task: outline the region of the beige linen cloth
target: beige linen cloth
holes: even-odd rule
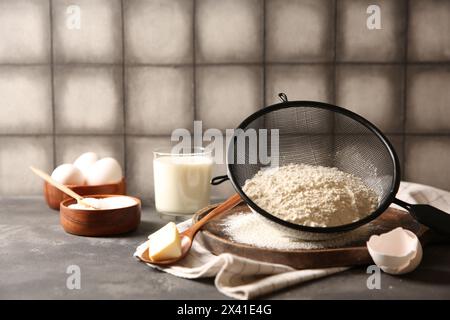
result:
[[[192,279],[210,277],[215,277],[215,286],[222,293],[227,296],[238,299],[252,299],[291,286],[344,271],[349,268],[306,269],[302,270],[297,270],[285,265],[261,262],[226,253],[216,256],[204,248],[198,241],[194,241],[191,251],[184,259],[175,265],[167,267],[161,267],[149,264],[149,266],[182,278]],[[402,182],[397,196],[402,200],[412,203],[432,204],[442,210],[450,212],[450,192],[423,185],[406,182]],[[191,219],[178,225],[179,230],[182,231],[191,225]],[[142,243],[136,250],[134,256],[139,256],[145,248],[146,243]]]

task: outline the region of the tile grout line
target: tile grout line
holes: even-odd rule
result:
[[[402,158],[401,167],[402,165],[401,174],[401,179],[403,180],[405,179],[406,157],[406,133],[407,101],[407,84],[408,78],[407,80],[408,58],[408,44],[409,24],[410,2],[409,0],[406,0],[405,5],[405,14],[404,39],[403,43],[404,45],[403,68],[403,89],[402,87],[403,102],[402,113],[403,111],[402,128],[402,134],[403,132],[402,141]]]
[[[336,86],[337,80],[337,66],[336,68],[337,62],[337,36],[338,30],[337,32],[338,23],[337,19],[338,13],[337,14],[338,9],[337,0],[335,0],[334,3],[334,30],[333,37],[334,35],[333,44],[333,57],[332,68],[333,76],[332,91],[333,89],[332,98],[332,102],[335,106],[337,102],[336,97],[337,95],[336,90],[337,84]]]
[[[193,115],[193,119],[195,122],[197,115],[197,96],[196,98],[197,92],[197,73],[196,52],[197,48],[196,43],[196,25],[197,13],[196,15],[197,5],[196,0],[193,0],[192,3],[192,101]]]
[[[267,95],[266,91],[267,77],[267,67],[266,62],[267,56],[266,58],[267,53],[266,50],[267,38],[266,40],[267,35],[266,30],[267,16],[267,0],[263,0],[262,17],[262,66],[263,70],[262,79],[262,92],[263,96],[262,98],[263,104],[263,108],[267,106]]]
[[[126,118],[126,98],[127,94],[126,85],[126,81],[125,58],[125,23],[124,14],[125,16],[124,9],[124,0],[121,0],[121,26],[122,38],[121,36],[122,44],[122,76],[121,74],[122,82],[122,105],[123,127],[123,156],[124,166],[123,170],[125,179],[127,176],[127,138],[126,131],[127,133]]]
[[[439,137],[450,138],[450,132],[410,132],[406,133],[400,132],[382,132],[386,135],[391,136],[401,137],[405,136],[410,137]],[[123,133],[59,133],[55,136],[60,137],[110,137],[114,137],[118,138],[123,137]],[[51,133],[34,133],[30,132],[28,133],[1,133],[0,137],[16,138],[25,137],[51,137],[54,135]],[[126,137],[144,137],[151,138],[166,137],[170,137],[170,134],[156,134],[134,133],[128,133]]]
[[[56,147],[56,116],[55,95],[54,72],[54,43],[53,45],[54,40],[53,33],[54,29],[53,22],[53,0],[49,0],[49,17],[50,39],[50,65],[51,97],[52,119],[52,145],[53,149],[52,156],[52,160],[53,164],[52,167],[55,168],[57,164],[56,159],[57,161],[56,152],[57,154]]]
[[[337,4],[337,0],[335,0],[333,5],[334,11],[333,13],[334,17],[333,25],[333,50],[332,73],[332,97],[331,95],[332,104],[336,105],[336,95],[337,69],[336,65],[337,55]],[[336,130],[336,119],[334,113],[333,115],[333,120],[331,125],[332,127],[331,129],[334,134]],[[336,152],[336,143],[334,139],[333,138],[332,146],[333,152]]]
[[[265,64],[269,65],[278,66],[312,65],[346,65],[351,66],[382,65],[396,65],[403,66],[405,62],[403,61],[335,61],[299,61],[291,62],[287,61],[283,62],[277,61],[265,61]],[[78,67],[89,67],[94,68],[99,67],[122,67],[124,63],[102,63],[98,62],[94,63],[63,63],[53,62],[53,66]],[[192,67],[193,63],[129,63],[125,62],[125,67]],[[260,66],[262,62],[219,62],[215,63],[199,62],[195,64],[201,67],[222,66]],[[408,61],[407,64],[411,66],[441,66],[446,67],[450,66],[450,61]],[[44,67],[50,65],[47,61],[46,63],[2,63],[0,67]]]

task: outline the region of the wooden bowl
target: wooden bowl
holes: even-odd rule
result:
[[[120,182],[111,184],[95,185],[88,186],[86,185],[68,185],[68,187],[78,194],[83,196],[88,195],[126,195],[126,190],[125,177]],[[67,199],[71,199],[71,197],[65,194],[61,191],[45,181],[44,184],[44,196],[49,207],[55,210],[59,210],[61,202]]]
[[[72,209],[67,206],[76,203],[76,199],[69,198],[60,203],[60,222],[64,230],[68,233],[83,236],[108,236],[120,234],[135,230],[140,225],[141,209],[141,201],[133,197],[129,197],[136,201],[136,204],[131,206],[117,209],[97,210]],[[88,195],[85,197],[98,198],[104,198],[118,196],[116,195]]]

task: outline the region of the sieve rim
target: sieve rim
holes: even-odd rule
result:
[[[393,182],[390,187],[389,194],[381,204],[372,213],[361,219],[351,223],[343,225],[327,227],[314,227],[296,224],[277,217],[262,209],[247,196],[240,185],[236,182],[236,178],[231,168],[234,162],[230,158],[233,152],[230,152],[237,137],[237,131],[234,132],[227,149],[227,174],[235,190],[247,204],[254,210],[265,217],[275,222],[288,227],[302,231],[314,233],[333,233],[349,231],[368,223],[382,214],[393,202],[398,191],[400,183],[400,164],[398,156],[391,143],[383,133],[372,123],[363,117],[347,109],[328,103],[316,101],[302,100],[296,101],[288,101],[270,105],[253,113],[241,122],[237,129],[245,130],[250,123],[268,113],[287,108],[316,108],[336,112],[348,117],[351,119],[360,123],[374,134],[383,143],[390,155],[393,165]]]

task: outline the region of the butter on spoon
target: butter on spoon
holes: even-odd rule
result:
[[[202,226],[215,217],[231,209],[243,201],[238,194],[235,194],[214,209],[193,225],[181,233],[179,233],[175,225],[168,224],[160,230],[150,236],[148,240],[137,253],[137,256],[141,261],[157,265],[170,265],[184,258],[188,253],[192,245],[195,236]]]

